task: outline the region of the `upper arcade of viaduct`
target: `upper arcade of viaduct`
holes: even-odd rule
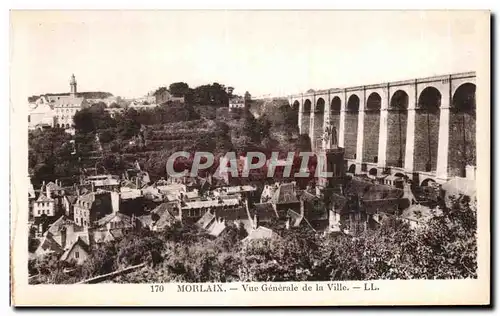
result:
[[[325,125],[328,121],[337,128],[339,146],[345,148],[346,155],[351,171],[365,171],[375,174],[390,167],[407,174],[421,173],[436,181],[443,182],[453,176],[465,176],[467,167],[475,166],[475,102],[476,76],[475,72],[469,72],[370,85],[330,89],[288,96],[290,105],[299,112],[298,122],[300,133],[310,135],[312,150],[320,149],[320,139]]]

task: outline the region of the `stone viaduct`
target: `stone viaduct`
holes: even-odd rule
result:
[[[383,174],[406,175],[424,186],[430,181],[442,183],[455,176],[475,179],[476,153],[476,130],[475,105],[476,75],[474,71],[433,77],[337,89],[331,89],[288,96],[290,105],[298,111],[298,122],[300,133],[310,135],[312,150],[320,150],[321,138],[325,124],[329,121],[337,130],[339,146],[344,148],[348,171],[354,173],[364,173],[374,176]]]

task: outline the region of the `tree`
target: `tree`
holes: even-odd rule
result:
[[[96,128],[93,118],[93,116],[92,112],[88,109],[82,109],[76,113],[73,119],[74,120],[75,130],[79,132],[86,133],[94,132]]]
[[[169,89],[168,89],[171,95],[175,97],[185,97],[190,95],[191,93],[191,89],[190,89],[188,84],[184,82],[176,82],[171,84],[170,83]]]
[[[109,242],[100,245],[93,249],[90,255],[85,262],[82,268],[82,275],[84,279],[90,278],[96,276],[109,273],[115,271],[117,268],[116,262],[117,250],[116,244],[113,242]]]
[[[155,264],[161,261],[161,257],[162,241],[152,232],[145,230],[139,230],[129,234],[118,243],[118,252],[116,262],[119,266],[126,266],[135,265],[146,262]]]
[[[28,140],[28,157],[30,173],[32,174],[32,180],[35,185],[39,184],[43,181],[50,181],[67,177],[73,177],[78,175],[77,158],[72,154],[73,150],[72,145],[70,141],[72,137],[61,129],[48,129],[44,130],[29,131]]]
[[[197,87],[193,90],[193,102],[200,105],[225,106],[228,104],[229,97],[226,91],[225,86],[218,83],[214,83],[210,85],[204,85]]]

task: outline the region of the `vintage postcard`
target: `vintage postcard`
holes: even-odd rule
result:
[[[479,11],[10,11],[11,207],[11,298],[14,306],[259,306],[490,305],[490,12]]]

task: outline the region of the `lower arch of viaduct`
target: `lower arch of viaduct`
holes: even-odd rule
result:
[[[348,171],[357,173],[366,172],[374,175],[385,172],[406,174],[413,177],[418,176],[421,184],[431,180],[442,183],[455,176],[462,177],[475,178],[476,154],[476,76],[475,71],[441,76],[340,89],[332,89],[289,96],[289,104],[298,111],[298,124],[300,133],[310,136],[312,150],[320,150],[323,128],[328,122],[336,128],[339,146],[344,148]]]

